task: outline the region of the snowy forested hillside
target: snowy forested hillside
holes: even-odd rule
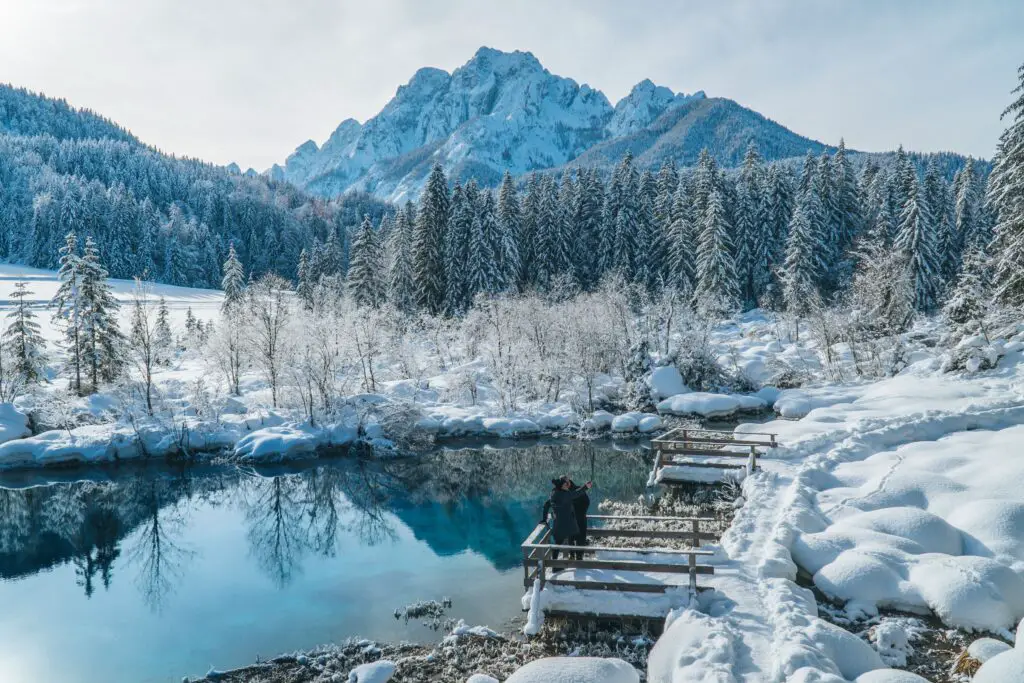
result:
[[[237,174],[200,161],[173,157],[143,145],[123,129],[94,114],[27,91],[0,85],[0,259],[45,268],[56,267],[58,247],[69,230],[93,237],[110,272],[121,279],[142,276],[178,285],[209,286],[219,282],[221,265],[232,242],[256,274],[271,271],[294,277],[300,250],[331,241],[343,261],[346,231],[368,213],[379,219],[386,205],[369,197],[353,195],[330,201],[312,199],[288,184]]]

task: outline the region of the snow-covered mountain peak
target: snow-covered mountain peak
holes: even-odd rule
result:
[[[451,178],[464,180],[474,176],[483,185],[497,184],[506,169],[515,175],[577,163],[606,164],[610,156],[621,156],[618,140],[648,130],[652,134],[643,140],[656,152],[645,164],[655,165],[663,160],[658,155],[682,159],[689,153],[684,141],[734,135],[736,127],[725,126],[742,108],[718,107],[725,113],[705,119],[713,107],[693,100],[704,100],[703,91],[689,96],[644,79],[613,107],[601,91],[548,71],[532,53],[480,47],[469,61],[450,72],[431,67],[420,68],[380,111],[362,125],[352,119],[344,120],[321,147],[308,141],[287,158],[284,168],[284,178],[315,194],[333,196],[353,188],[393,200],[417,197],[433,163],[441,163]],[[683,103],[690,103],[684,123],[665,117],[667,112],[682,112]],[[663,134],[672,137],[672,144],[654,144]],[[693,135],[692,126],[707,126],[710,130]],[[806,149],[806,140],[800,140],[793,149]],[[766,129],[759,134],[769,136],[780,134]]]
[[[669,107],[687,100],[688,96],[682,93],[675,93],[667,87],[657,85],[649,79],[644,79],[635,85],[630,92],[616,104],[613,116],[607,127],[609,133],[614,136],[627,135],[647,127],[651,123]]]

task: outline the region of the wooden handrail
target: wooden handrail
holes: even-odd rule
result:
[[[585,546],[550,544],[534,544],[530,545],[524,544],[522,548],[533,550],[537,549],[562,550],[577,553],[608,552],[628,552],[648,554],[687,555],[696,555],[709,556],[714,555],[716,551],[695,549],[638,548],[632,547],[618,547],[596,546],[591,545]]]
[[[628,520],[651,521],[671,521],[690,522],[694,521],[703,522],[714,522],[719,521],[713,517],[682,517],[660,516],[640,516],[618,515],[588,515],[588,519],[609,520]]]

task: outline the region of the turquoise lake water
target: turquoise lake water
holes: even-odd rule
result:
[[[634,499],[643,492],[649,466],[647,450],[613,450],[609,445],[570,444],[440,451],[413,459],[385,460],[347,456],[276,468],[140,466],[105,470],[0,475],[0,682],[143,683],[171,681],[253,663],[256,659],[356,636],[378,640],[428,642],[444,636],[417,621],[395,620],[394,610],[417,600],[452,598],[449,616],[501,630],[521,614],[522,575],[519,545],[536,523],[552,477],[567,472],[579,481],[596,481],[596,499]]]

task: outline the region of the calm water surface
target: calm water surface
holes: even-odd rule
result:
[[[185,467],[150,466],[60,474],[9,474],[0,476],[0,680],[4,683],[141,683],[170,681],[247,664],[258,658],[355,636],[381,640],[430,641],[442,636],[416,621],[395,620],[393,610],[419,599],[453,598],[452,617],[500,628],[518,615],[522,584],[519,544],[536,523],[552,477],[567,471],[580,480],[595,479],[598,498],[633,499],[643,491],[649,463],[646,451],[613,450],[608,445],[569,444],[522,448],[442,451],[421,458],[383,461],[348,456],[289,468]]]

